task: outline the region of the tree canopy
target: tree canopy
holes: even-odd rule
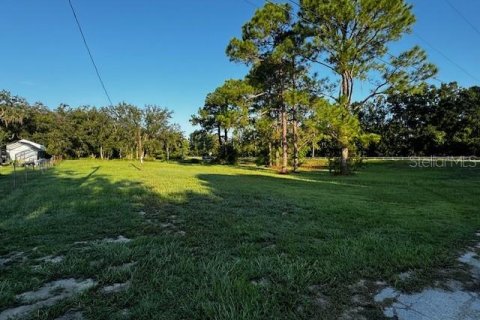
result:
[[[250,116],[248,127],[246,121],[239,125],[233,120],[235,114],[227,113],[214,102],[222,86],[207,96],[205,105],[192,119],[192,123],[199,124],[207,133],[217,130],[218,140],[222,144],[221,127],[235,130],[235,126],[248,129],[250,139],[237,139],[240,145],[237,149],[247,150],[243,144],[253,144],[255,152],[261,162],[279,167],[280,172],[285,173],[289,164],[296,170],[299,164],[299,157],[309,153],[313,154],[321,141],[328,141],[329,149],[336,149],[342,173],[349,173],[348,163],[350,157],[367,149],[370,144],[379,144],[381,133],[369,131],[359,117],[367,106],[394,96],[414,95],[422,92],[428,86],[427,81],[436,74],[437,68],[427,61],[427,55],[420,47],[416,46],[398,55],[389,54],[389,46],[411,31],[415,20],[411,5],[404,0],[302,0],[295,9],[289,4],[268,2],[254,13],[253,17],[243,25],[240,37],[233,38],[227,46],[226,52],[231,61],[246,64],[250,69],[245,79],[238,82],[252,87],[253,98],[244,102],[251,105],[242,110],[250,110],[241,117]],[[359,83],[368,88],[368,92],[362,96],[356,89]]]
[[[186,155],[186,140],[178,126],[171,123],[172,112],[167,109],[156,106],[148,106],[142,108],[126,103],[121,103],[115,106],[98,108],[90,106],[71,107],[67,105],[61,105],[53,110],[40,103],[30,104],[23,98],[11,95],[8,91],[1,91],[0,96],[0,144],[4,144],[21,139],[29,139],[46,146],[48,154],[59,155],[70,158],[90,157],[109,158],[135,158],[146,157],[164,159]]]

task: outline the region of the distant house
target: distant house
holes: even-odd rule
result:
[[[8,157],[10,161],[16,161],[23,163],[35,163],[35,161],[41,159],[45,157],[45,153],[46,148],[44,146],[31,141],[22,139],[14,143],[9,144],[6,146],[6,150]]]

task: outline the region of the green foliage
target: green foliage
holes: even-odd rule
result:
[[[415,21],[411,6],[404,0],[302,0],[300,14],[305,35],[309,40],[306,44],[307,57],[328,69],[336,76],[335,80],[339,93],[337,98],[333,98],[337,105],[341,105],[351,113],[333,115],[333,118],[341,118],[342,125],[334,121],[338,136],[333,136],[346,152],[342,152],[343,164],[345,165],[349,146],[354,138],[359,135],[358,121],[353,121],[351,117],[356,117],[356,111],[372,98],[394,93],[413,93],[423,86],[425,81],[437,72],[436,67],[426,61],[426,54],[421,48],[415,47],[399,55],[398,57],[388,54],[388,46],[410,31]],[[372,89],[366,96],[352,104],[356,82],[367,82]],[[345,173],[349,169],[344,167]]]
[[[412,11],[412,7],[403,0],[305,0],[301,0],[301,11],[302,21],[307,35],[313,40],[308,43],[308,49],[311,55],[330,68],[336,73],[345,77],[347,84],[351,85],[354,79],[364,80],[372,76],[372,70],[382,73],[386,83],[380,87],[387,87],[406,86],[405,79],[421,81],[429,77],[436,70],[432,65],[425,63],[426,56],[420,48],[416,47],[402,54],[397,58],[393,58],[391,66],[377,58],[383,58],[387,53],[389,44],[400,39],[405,34],[411,32],[415,19]],[[351,88],[346,88],[343,92],[350,101],[352,94]],[[406,71],[413,67],[420,69],[413,73]]]
[[[217,156],[216,161],[217,163],[234,165],[233,164],[238,164],[239,154],[237,148],[231,143],[227,143],[219,147],[217,151]]]
[[[363,128],[381,135],[382,139],[366,150],[369,155],[406,156],[414,155],[419,156],[439,155],[456,156],[479,155],[480,147],[480,91],[479,87],[461,88],[455,83],[443,84],[440,88],[432,87],[425,88],[414,94],[393,94],[386,100],[382,99],[365,106],[360,113],[361,123]]]
[[[319,131],[334,139],[338,143],[340,147],[346,147],[353,148],[356,142],[360,142],[367,147],[371,143],[378,142],[380,138],[379,135],[372,133],[366,133],[362,130],[358,116],[343,105],[335,104],[331,104],[324,100],[318,100],[315,105],[314,119]]]
[[[244,139],[241,134],[237,140],[241,145],[240,150],[246,154],[251,153],[253,148],[261,163],[278,163],[278,149],[282,154],[282,171],[285,171],[288,155],[293,156],[295,169],[298,159],[314,151],[321,141],[325,141],[339,150],[343,148],[342,157],[348,157],[348,149],[366,150],[379,142],[381,136],[360,125],[359,110],[372,99],[391,95],[420,93],[425,87],[425,81],[435,75],[437,68],[428,62],[425,52],[417,46],[396,56],[388,54],[389,45],[411,31],[415,20],[411,6],[403,0],[301,0],[299,18],[295,18],[290,4],[267,3],[255,12],[253,16],[242,28],[241,38],[232,38],[225,52],[232,61],[244,63],[250,67],[247,80],[257,93],[250,109],[250,125],[246,129],[247,121],[235,128],[233,119],[238,119],[238,114],[222,111],[218,102],[207,103],[218,100],[214,94],[208,95],[206,105],[192,121],[211,133],[217,130],[218,140],[222,144],[222,126],[226,138],[228,129],[233,128],[236,133],[246,131],[251,138]],[[355,82],[366,82],[372,90],[358,101],[352,101]],[[317,63],[327,71],[327,79],[317,80],[317,73],[310,73],[310,63]],[[445,137],[431,126],[429,133],[441,142]],[[248,114],[244,113],[242,119],[246,119]],[[338,90],[338,96],[332,91]]]
[[[234,134],[245,129],[249,123],[249,98],[254,92],[254,88],[249,85],[246,81],[240,80],[227,80],[223,85],[219,87],[213,92],[207,95],[204,106],[198,110],[197,114],[192,116],[191,123],[202,127],[201,131],[195,133],[191,139],[201,139],[193,144],[198,149],[198,143],[203,143],[202,152],[209,153],[216,149],[225,150],[223,146],[232,142],[236,138],[228,134]],[[206,137],[211,133],[217,134],[218,147],[213,141],[206,141],[211,139]],[[223,158],[223,154],[218,154]]]
[[[52,110],[40,103],[31,105],[24,99],[12,95],[4,90],[0,94],[0,144],[22,139],[30,139],[46,146],[48,153],[52,155],[62,155],[68,158],[95,157],[106,158],[139,158],[143,155],[147,157],[165,158],[174,157],[178,158],[186,154],[185,144],[183,134],[178,126],[170,124],[172,111],[156,106],[147,106],[143,109],[130,104],[124,103],[106,108],[99,108],[88,106],[73,108],[63,104]]]
[[[217,150],[219,145],[217,137],[205,130],[196,130],[190,134],[189,147],[190,147],[189,152],[192,156],[201,156],[213,154],[215,150]]]
[[[343,160],[339,157],[328,158],[328,166],[329,172],[335,175],[339,175],[352,174],[359,170],[363,165],[363,163],[364,163],[362,158],[357,156],[350,156],[347,160],[347,165],[348,171],[344,173],[341,162]]]

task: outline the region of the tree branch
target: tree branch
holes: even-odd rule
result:
[[[390,82],[386,81],[376,87],[372,92],[370,95],[369,95],[363,100],[359,103],[360,106],[367,102],[367,101],[375,96],[385,93],[385,91],[378,91],[382,88],[388,84]]]

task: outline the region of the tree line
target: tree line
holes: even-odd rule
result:
[[[61,155],[68,158],[91,157],[105,159],[117,158],[136,159],[144,158],[161,159],[180,158],[188,155],[188,142],[185,138],[179,126],[171,123],[172,111],[158,106],[151,105],[141,108],[131,104],[123,103],[114,106],[97,108],[92,106],[83,106],[74,108],[67,105],[61,105],[52,110],[41,103],[29,104],[24,98],[13,95],[6,91],[0,91],[0,145],[21,139],[28,139],[46,146],[47,152],[52,155]]]
[[[362,125],[360,117],[361,111],[372,104],[393,95],[411,95],[421,91],[427,86],[426,82],[437,73],[437,68],[427,61],[426,53],[417,46],[397,55],[389,54],[389,45],[410,32],[415,21],[411,6],[402,0],[301,0],[296,8],[286,4],[268,2],[254,13],[253,17],[241,28],[241,37],[233,38],[227,46],[226,53],[231,61],[246,64],[250,69],[245,79],[227,81],[207,96],[205,103],[192,118],[192,124],[200,125],[202,129],[193,134],[190,141],[201,147],[200,137],[210,140],[203,145],[217,146],[217,155],[221,158],[235,158],[232,153],[254,153],[267,165],[277,165],[282,173],[286,173],[289,165],[297,170],[301,156],[307,152],[314,153],[320,141],[335,149],[341,173],[349,173],[349,163],[359,150],[380,142],[380,135]],[[208,137],[209,133],[216,135],[216,142]]]
[[[460,88],[457,83],[450,83],[435,87],[428,87],[414,94],[400,94],[388,96],[385,100],[379,100],[366,106],[359,112],[360,122],[365,131],[374,132],[382,138],[377,142],[371,144],[362,152],[368,156],[480,156],[480,87]]]
[[[462,155],[479,155],[480,87],[461,88],[455,82],[436,87],[429,84],[438,69],[428,61],[426,53],[418,46],[394,55],[389,52],[390,45],[410,32],[415,21],[411,6],[404,0],[301,0],[298,6],[268,2],[256,11],[251,19],[242,27],[240,36],[233,38],[227,46],[226,53],[232,62],[244,64],[250,69],[244,79],[230,79],[207,95],[204,103],[191,118],[191,123],[200,127],[186,141],[179,126],[171,123],[172,112],[165,108],[154,106],[139,107],[126,103],[100,108],[88,106],[73,108],[64,104],[52,110],[40,103],[30,104],[22,98],[5,91],[0,92],[0,145],[23,137],[45,145],[49,153],[73,158],[86,157],[111,158],[150,158],[163,159],[210,155],[221,162],[234,163],[239,156],[256,157],[258,163],[278,168],[284,174],[291,166],[295,172],[305,156],[332,156],[340,173],[348,173],[357,156]]]

